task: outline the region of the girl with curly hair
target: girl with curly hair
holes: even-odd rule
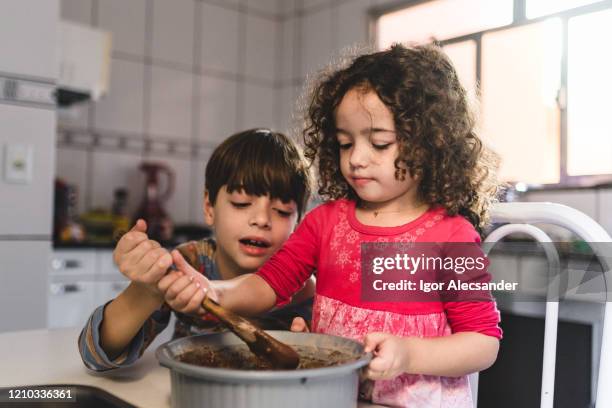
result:
[[[498,311],[494,301],[446,301],[428,302],[404,301],[369,301],[362,295],[361,244],[371,242],[478,243],[487,219],[487,211],[496,191],[490,157],[474,131],[475,120],[470,112],[467,96],[448,57],[436,46],[406,47],[394,44],[390,49],[357,57],[346,67],[322,76],[311,94],[304,133],[305,156],[319,167],[319,194],[327,201],[311,211],[277,253],[253,275],[236,282],[200,282],[208,294],[229,309],[246,314],[257,313],[288,302],[316,269],[317,282],[311,329],[315,332],[344,336],[361,341],[374,356],[366,371],[370,387],[362,385],[361,396],[381,404],[416,407],[473,407],[467,374],[485,369],[495,362],[501,336]],[[177,268],[193,275],[176,251],[173,255]],[[306,322],[296,318],[291,330],[307,330]],[[491,276],[485,270],[478,280],[488,282]]]

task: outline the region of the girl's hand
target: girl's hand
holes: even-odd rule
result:
[[[404,338],[385,333],[371,333],[366,335],[364,341],[365,347],[364,351],[373,353],[374,357],[369,364],[365,372],[366,377],[373,380],[390,379],[395,377],[405,372],[407,350],[407,346]]]
[[[172,264],[172,258],[169,252],[157,242],[149,239],[146,233],[147,227],[145,220],[139,219],[129,232],[123,235],[119,241],[113,253],[113,259],[121,273],[131,281],[149,290],[153,295],[161,298],[161,294],[156,286],[158,282]]]
[[[290,329],[293,332],[301,332],[306,333],[310,332],[309,328],[305,320],[301,317],[297,317],[293,319]]]
[[[183,257],[177,249],[172,252],[172,258],[177,269],[162,278],[159,282],[157,286],[159,290],[164,296],[166,303],[175,310],[184,313],[196,313],[201,315],[206,313],[201,304],[207,294],[213,301],[218,299],[210,281],[200,273],[193,268]]]

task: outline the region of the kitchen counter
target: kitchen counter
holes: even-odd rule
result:
[[[2,365],[0,372],[0,387],[52,384],[77,384],[98,387],[136,406],[151,408],[170,408],[170,381],[169,370],[159,365],[155,356],[155,350],[165,339],[161,336],[147,349],[140,360],[132,366],[104,373],[95,373],[88,370],[82,363],[77,347],[77,339],[81,329],[64,329],[48,330],[37,330],[0,333],[0,361]],[[359,402],[359,408],[372,408],[377,406]]]
[[[77,339],[81,329],[59,329],[55,330],[36,330],[4,333],[0,334],[0,359],[2,366],[0,373],[0,387],[51,384],[77,384],[98,387],[138,407],[165,408],[170,407],[170,385],[169,370],[159,366],[154,354],[155,347],[149,348],[138,362],[132,366],[105,373],[93,373],[84,366],[77,349]]]

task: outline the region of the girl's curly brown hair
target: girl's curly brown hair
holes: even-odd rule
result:
[[[399,155],[395,162],[397,180],[402,180],[407,172],[419,181],[418,196],[424,203],[443,206],[449,215],[459,214],[467,218],[480,233],[488,221],[488,210],[497,193],[495,174],[498,158],[485,147],[474,131],[475,121],[466,93],[450,60],[438,46],[428,45],[409,47],[397,44],[387,50],[359,56],[351,61],[349,66],[323,75],[315,85],[308,104],[303,135],[305,146],[304,154],[311,164],[318,158],[319,194],[325,199],[348,198],[358,200],[357,195],[342,176],[339,164],[339,145],[336,138],[335,112],[345,94],[351,89],[358,88],[375,92],[393,114],[399,146]]]

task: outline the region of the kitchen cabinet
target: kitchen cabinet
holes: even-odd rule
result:
[[[0,258],[2,262],[0,269],[0,332],[16,330],[27,330],[45,327],[46,323],[45,305],[46,301],[45,297],[46,281],[44,272],[50,251],[50,243],[43,241],[5,241],[0,238]]]
[[[50,264],[48,295],[48,328],[55,328],[81,327],[95,308],[116,297],[128,286],[129,282],[119,271],[113,262],[111,249],[56,250],[53,253]]]
[[[71,276],[73,277],[78,276],[92,277],[95,275],[97,250],[57,250],[53,252],[53,256],[51,262],[51,267],[50,276],[61,278]]]
[[[91,281],[74,281],[72,282],[51,282],[49,286],[48,305],[48,327],[54,329],[58,328],[81,327],[84,325],[89,315],[93,310],[95,306],[95,295],[97,282]]]
[[[42,79],[54,82],[57,76],[58,66],[56,40],[58,34],[57,23],[59,19],[59,1],[20,0],[16,1],[2,2],[2,11],[0,15],[0,50],[2,50],[2,58],[0,58],[0,72],[15,73],[21,77]]]

